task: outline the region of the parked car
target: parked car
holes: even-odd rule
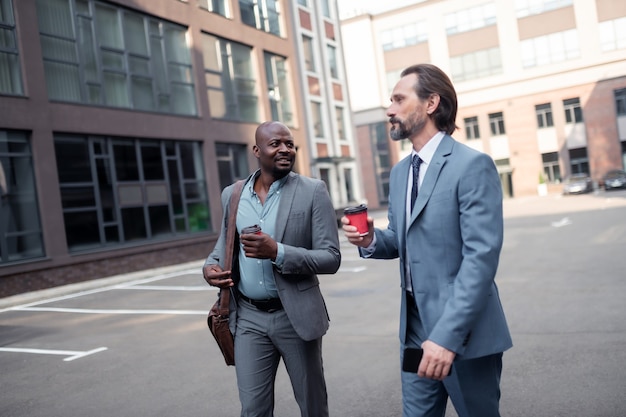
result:
[[[570,194],[577,194],[588,193],[593,191],[593,184],[592,180],[589,175],[585,174],[574,174],[564,180],[563,185],[563,194],[567,195]]]
[[[603,181],[605,190],[608,190],[622,188],[626,188],[626,172],[622,170],[611,170],[603,177]]]

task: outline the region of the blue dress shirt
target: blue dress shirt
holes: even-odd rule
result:
[[[240,200],[237,215],[237,229],[239,234],[244,227],[251,226],[256,224],[260,226],[263,232],[275,239],[275,233],[278,209],[280,200],[281,189],[287,177],[276,181],[271,185],[268,194],[263,204],[254,190],[254,183],[260,174],[258,170],[244,186]],[[270,259],[247,258],[242,250],[239,251],[240,280],[239,285],[239,291],[249,298],[257,300],[263,300],[271,298],[277,298],[278,294],[273,274],[274,265],[280,269],[284,258],[284,246],[278,242],[278,253],[274,262]]]

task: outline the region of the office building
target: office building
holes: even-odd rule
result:
[[[353,186],[358,171],[345,81],[339,25],[334,1],[293,0],[0,0],[0,185],[3,199],[0,209],[0,296],[176,263],[204,259],[213,247],[222,220],[221,189],[258,168],[251,150],[257,125],[264,120],[278,120],[291,127],[298,149],[296,172],[325,179],[337,209],[361,198],[360,191]]]
[[[612,169],[623,169],[626,161],[626,2],[611,0],[422,0],[402,3],[402,7],[393,9],[393,3],[378,3],[368,9],[360,9],[360,2],[352,2],[351,7],[341,8],[343,41],[350,95],[360,152],[365,196],[371,206],[387,204],[388,174],[391,166],[410,151],[410,142],[394,143],[388,139],[388,125],[385,113],[391,91],[403,68],[418,63],[431,63],[440,67],[449,75],[457,90],[459,103],[455,139],[492,156],[498,168],[505,197],[535,196],[546,188],[552,193],[560,193],[563,179],[571,174],[588,173],[598,186],[604,174]]]

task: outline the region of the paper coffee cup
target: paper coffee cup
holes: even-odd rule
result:
[[[261,234],[261,228],[260,226],[255,224],[251,226],[245,227],[241,230],[241,234]]]
[[[356,226],[358,231],[361,236],[364,236],[368,234],[369,229],[367,221],[367,207],[364,203],[358,206],[348,207],[344,209],[344,214],[349,220],[351,225]]]

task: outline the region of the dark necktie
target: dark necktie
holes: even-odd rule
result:
[[[412,159],[413,179],[413,183],[411,193],[411,212],[412,212],[418,193],[419,173],[419,169],[422,162],[421,158],[417,155],[414,155]]]

